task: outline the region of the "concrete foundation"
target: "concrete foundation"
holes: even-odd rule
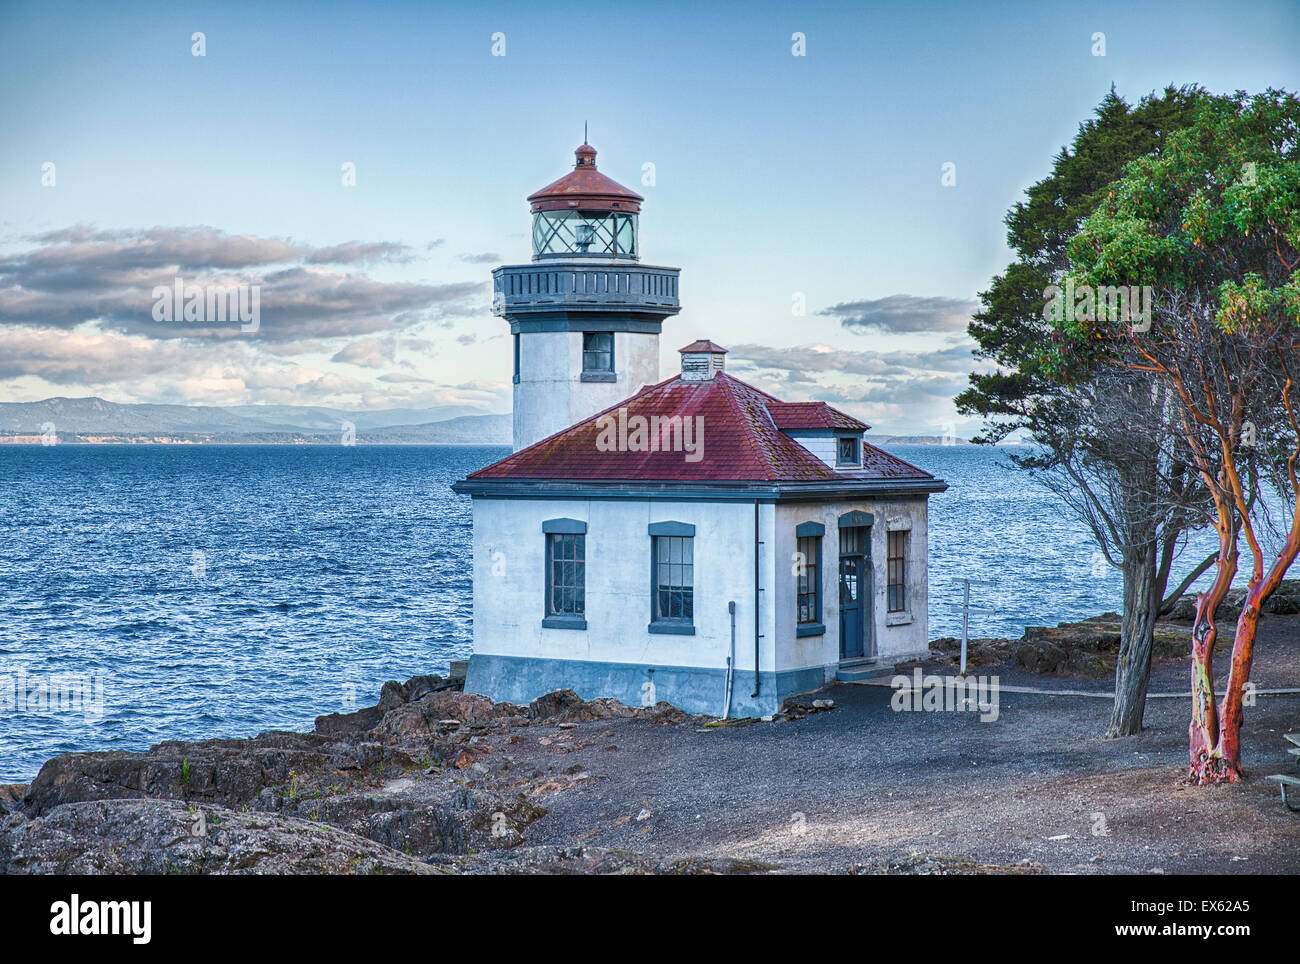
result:
[[[470,659],[465,691],[486,696],[494,700],[523,704],[558,689],[571,689],[584,699],[611,697],[634,708],[663,700],[689,713],[722,716],[726,676],[725,667],[709,668],[477,654]],[[759,695],[754,698],[754,672],[736,672],[733,676],[730,717],[759,717],[776,713],[785,698],[819,688],[834,677],[835,667],[808,667],[778,672],[761,671]]]

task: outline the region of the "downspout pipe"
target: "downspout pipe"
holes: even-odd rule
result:
[[[758,698],[760,691],[760,611],[760,503],[756,500],[754,504],[754,664],[754,671],[755,689],[750,698]]]
[[[723,711],[721,717],[724,721],[728,719],[731,702],[735,661],[736,629],[736,601],[729,601],[728,606],[730,617],[730,649],[727,659]]]

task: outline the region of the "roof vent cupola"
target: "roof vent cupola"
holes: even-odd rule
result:
[[[701,339],[679,350],[681,357],[681,377],[683,381],[710,381],[719,373],[725,371],[724,358],[727,350],[708,340]]]

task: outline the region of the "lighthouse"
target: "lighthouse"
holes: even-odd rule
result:
[[[678,295],[679,268],[641,263],[639,219],[643,197],[596,170],[596,150],[585,142],[576,149],[574,170],[527,197],[532,217],[532,258],[530,263],[500,266],[493,271],[493,312],[509,322],[513,354],[513,446],[517,452],[635,394],[642,386],[659,381],[659,338],[664,321],[681,310]]]
[[[511,325],[514,357],[514,452],[454,483],[452,490],[473,500],[473,652],[464,691],[520,705],[561,689],[641,707],[665,701],[688,712],[757,717],[777,713],[786,699],[838,680],[861,680],[928,653],[928,498],[947,487],[940,478],[866,442],[867,424],[823,401],[782,401],[727,371],[727,349],[700,334],[679,350],[680,369],[659,380],[659,336],[666,318],[678,312],[678,269],[641,264],[638,221],[643,198],[596,171],[596,151],[585,143],[577,148],[575,170],[532,195],[532,262],[495,269],[494,310]]]

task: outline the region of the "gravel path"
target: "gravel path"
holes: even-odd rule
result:
[[[1143,735],[1121,740],[1102,740],[1110,709],[1106,700],[1004,691],[997,721],[981,723],[976,713],[893,711],[887,687],[834,685],[816,695],[835,700],[835,709],[794,721],[725,728],[654,724],[636,720],[603,720],[566,728],[534,725],[501,749],[518,773],[554,772],[555,791],[535,798],[550,811],[528,827],[526,844],[576,844],[636,850],[664,857],[727,856],[770,862],[787,871],[812,872],[877,869],[916,854],[1050,872],[1300,873],[1300,816],[1283,811],[1276,786],[1262,775],[1296,769],[1280,733],[1300,729],[1300,696],[1262,696],[1248,712],[1243,736],[1247,783],[1213,788],[1184,788],[1188,705],[1177,698],[1150,701]],[[1255,678],[1260,687],[1295,686],[1300,677],[1300,617],[1271,617],[1262,622]],[[1105,692],[1107,681],[1038,676],[1010,667],[979,668],[1013,686]],[[1153,667],[1152,690],[1176,692],[1187,688],[1185,660],[1165,660]]]

